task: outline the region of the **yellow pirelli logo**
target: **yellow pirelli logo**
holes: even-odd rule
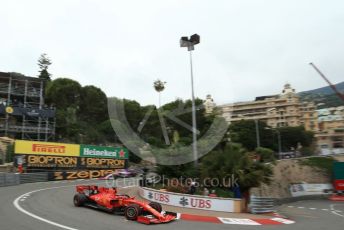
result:
[[[23,141],[25,140],[16,140],[15,143],[15,153],[18,154],[25,154],[46,155],[51,155],[72,156],[79,156],[80,150],[80,145],[72,144],[57,143],[49,142]]]

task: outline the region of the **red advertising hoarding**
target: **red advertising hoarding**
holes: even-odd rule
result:
[[[334,186],[336,191],[344,191],[344,179],[338,179],[340,180],[335,180],[334,182]]]

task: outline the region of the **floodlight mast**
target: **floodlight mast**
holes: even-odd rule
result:
[[[192,103],[192,124],[193,144],[192,143],[193,150],[193,154],[195,167],[199,166],[198,165],[198,161],[197,140],[197,131],[196,112],[195,103],[194,90],[193,69],[192,56],[192,52],[194,49],[194,45],[199,44],[200,42],[200,36],[197,34],[195,34],[190,37],[190,39],[187,37],[181,37],[180,42],[180,47],[187,47],[189,52],[190,61],[191,79],[191,83]]]

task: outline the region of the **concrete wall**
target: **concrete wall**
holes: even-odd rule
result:
[[[138,190],[141,197],[147,200],[157,202],[163,204],[177,207],[194,209],[212,211],[220,211],[225,212],[238,213],[243,212],[244,207],[244,203],[242,199],[229,198],[213,197],[193,195],[177,193],[168,192],[160,190],[157,190],[149,188],[142,187]]]
[[[289,185],[294,183],[298,183],[323,184],[331,183],[331,178],[319,170],[315,168],[308,166],[300,164],[298,159],[290,159],[288,160],[282,160],[277,162],[273,168],[274,174],[271,184],[268,185],[264,184],[257,188],[252,188],[250,192],[252,196],[253,195],[260,197],[285,198],[291,197],[291,194],[289,190]]]

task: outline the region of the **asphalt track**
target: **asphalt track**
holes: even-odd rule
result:
[[[279,207],[279,213],[287,216],[296,221],[296,224],[286,225],[267,225],[255,226],[231,225],[196,222],[180,220],[168,224],[158,225],[145,225],[131,221],[127,221],[123,216],[118,216],[95,210],[88,208],[80,208],[74,207],[72,200],[76,184],[85,184],[84,180],[83,181],[65,182],[56,183],[50,182],[20,185],[0,188],[0,230],[44,230],[48,229],[57,230],[65,229],[74,230],[103,230],[124,229],[133,230],[138,229],[142,230],[149,229],[164,229],[168,230],[177,229],[199,230],[236,229],[257,229],[261,228],[274,229],[290,229],[297,230],[301,229],[318,230],[328,229],[335,230],[342,230],[344,225],[344,202],[333,202],[325,200],[305,201],[292,203]]]

